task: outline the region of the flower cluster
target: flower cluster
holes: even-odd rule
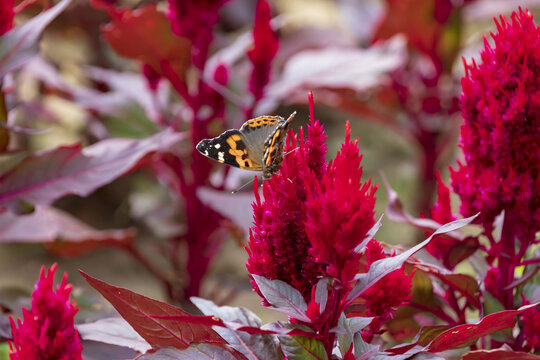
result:
[[[393,316],[397,307],[409,301],[411,297],[412,277],[413,273],[407,276],[402,268],[393,271],[384,277],[365,292],[362,296],[368,310],[368,316],[378,316],[387,319]],[[380,244],[373,238],[366,247],[367,269],[376,261],[387,257],[384,252]]]
[[[465,64],[466,75],[462,80],[463,93],[461,98],[464,123],[461,129],[460,143],[465,157],[465,163],[459,163],[458,169],[451,172],[452,186],[461,199],[460,213],[465,217],[480,212],[479,221],[489,230],[494,218],[504,210],[508,216],[510,212],[520,225],[516,232],[518,238],[526,244],[534,240],[535,233],[540,229],[540,141],[540,83],[538,79],[540,75],[540,28],[534,25],[532,13],[521,10],[513,15],[511,21],[502,16],[497,24],[498,33],[493,34],[493,47],[485,39],[485,47],[481,53],[482,64]]]
[[[327,149],[325,143],[326,138],[322,125],[317,121],[307,125],[308,137],[305,139],[301,128],[298,137],[290,132],[285,152],[290,152],[284,159],[280,174],[275,175],[263,185],[264,202],[262,202],[258,192],[258,186],[255,182],[255,191],[256,201],[253,205],[254,213],[254,225],[250,231],[247,268],[250,273],[260,275],[270,279],[280,279],[290,284],[302,293],[307,302],[310,298],[312,287],[323,272],[323,265],[315,262],[309,251],[311,247],[304,226],[306,220],[305,203],[307,196],[307,190],[302,179],[312,182],[326,170],[325,156]],[[255,290],[260,293],[254,281],[252,283]],[[293,151],[298,140],[299,148]]]
[[[17,319],[17,323],[10,317],[13,339],[10,343],[10,360],[40,360],[44,359],[67,360],[73,360],[82,359],[82,347],[78,333],[74,326],[74,317],[78,310],[74,302],[69,301],[72,285],[67,283],[67,274],[64,274],[61,284],[57,286],[56,291],[53,290],[54,274],[57,268],[57,263],[47,270],[42,266],[40,277],[33,292],[30,310],[23,308],[23,321]]]
[[[0,36],[2,35],[11,29],[13,24],[13,18],[15,14],[14,11],[14,0],[3,0],[0,6]]]
[[[286,155],[280,172],[263,185],[264,202],[262,202],[255,186],[254,221],[250,236],[247,267],[250,273],[260,275],[270,279],[279,279],[288,283],[300,291],[308,302],[311,297],[312,287],[320,277],[330,276],[340,282],[345,289],[350,286],[354,277],[359,271],[359,254],[353,250],[364,238],[374,223],[375,186],[371,186],[369,180],[363,184],[361,180],[362,171],[357,141],[350,141],[350,126],[346,125],[345,142],[334,160],[328,164],[324,160],[326,149],[323,127],[312,116],[308,128],[308,135],[305,140],[301,129],[298,137],[290,134],[285,152],[292,152]],[[298,139],[299,148],[292,151]],[[258,291],[257,285],[253,282],[254,289]]]

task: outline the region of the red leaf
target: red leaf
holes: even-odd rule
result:
[[[123,8],[115,9],[111,23],[103,27],[102,32],[104,37],[111,47],[120,55],[147,64],[159,74],[163,74],[161,64],[166,60],[179,77],[183,79],[191,54],[190,49],[191,45],[189,40],[174,35],[170,27],[170,22],[164,13],[158,11],[155,4],[149,4],[134,10]]]
[[[92,277],[80,271],[90,285],[100,292],[115,308],[126,321],[155,349],[168,346],[184,349],[193,343],[200,342],[205,343],[224,344],[225,342],[207,323],[206,319],[201,319],[200,323],[184,322],[160,317],[175,316],[188,317],[194,320],[202,317],[192,315],[175,306],[140,295],[127,289],[114,286]]]
[[[472,351],[462,356],[461,360],[540,360],[540,356],[529,353],[515,351],[503,349],[496,349],[492,350],[482,350]]]
[[[76,256],[84,252],[100,247],[129,243],[133,241],[136,233],[134,229],[108,230],[96,230],[61,210],[51,207],[39,206],[30,214],[18,216],[8,211],[0,213],[0,238],[2,243],[19,242],[40,242],[49,243],[50,250],[61,256]]]
[[[492,314],[485,317],[479,322],[475,324],[465,324],[452,327],[438,336],[427,346],[426,350],[430,352],[438,352],[453,348],[456,348],[469,342],[490,334],[504,329],[513,327],[516,321],[515,317],[526,310],[538,305],[539,303],[524,306],[516,310],[507,310]]]
[[[0,182],[2,186],[0,192],[0,205],[17,209],[21,203],[42,204],[49,204],[61,197],[68,194],[76,194],[84,197],[99,187],[108,183],[139,166],[144,164],[143,160],[147,160],[153,153],[168,151],[185,136],[181,133],[175,133],[170,130],[166,130],[149,138],[140,140],[115,138],[102,141],[83,149],[78,145],[64,146],[29,156],[7,173],[0,176]]]

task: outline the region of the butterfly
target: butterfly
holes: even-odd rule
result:
[[[196,147],[201,154],[209,158],[225,164],[243,169],[263,172],[263,180],[269,180],[280,168],[283,161],[283,151],[287,131],[296,113],[294,111],[287,120],[279,116],[262,116],[251,119],[245,122],[239,130],[231,129],[214,138],[201,140]]]

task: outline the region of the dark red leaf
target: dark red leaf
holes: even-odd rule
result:
[[[100,292],[115,308],[126,321],[155,349],[169,346],[184,349],[196,342],[203,343],[224,344],[225,342],[211,327],[208,322],[202,321],[198,323],[186,322],[170,319],[156,317],[179,316],[187,319],[202,318],[190,314],[175,306],[140,295],[127,289],[114,286],[92,277],[80,271],[90,285]]]
[[[492,350],[482,350],[472,351],[466,354],[462,355],[462,360],[540,360],[540,356],[534,354],[503,349],[496,349]]]
[[[107,230],[96,230],[61,210],[51,207],[39,206],[30,214],[17,216],[8,210],[0,214],[0,242],[4,243],[17,242],[41,242],[48,243],[48,249],[60,256],[76,256],[99,247],[131,243],[134,239],[136,233],[135,229]]]
[[[190,49],[191,45],[189,40],[174,35],[170,27],[170,22],[164,13],[158,11],[155,4],[149,4],[133,10],[125,8],[116,9],[111,23],[103,27],[102,31],[104,37],[111,47],[120,55],[130,59],[137,60],[150,66],[157,73],[163,75],[161,63],[167,62],[179,77],[183,79],[191,54]]]
[[[479,322],[475,324],[465,324],[452,327],[435,338],[426,348],[429,352],[438,352],[453,348],[457,348],[479,338],[504,329],[514,327],[516,320],[516,316],[533,307],[537,306],[539,303],[524,306],[516,310],[507,310],[488,315]]]
[[[83,149],[78,145],[64,146],[31,155],[25,159],[7,173],[0,176],[2,187],[0,191],[0,206],[5,206],[17,210],[21,203],[40,204],[46,205],[67,194],[76,194],[84,197],[99,187],[112,181],[137,167],[142,166],[154,153],[169,151],[185,136],[181,133],[176,133],[170,130],[166,130],[151,137],[140,140],[118,138],[104,140]]]

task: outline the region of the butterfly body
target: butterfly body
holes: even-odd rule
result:
[[[264,180],[270,179],[281,167],[283,159],[283,151],[287,131],[296,113],[296,111],[290,115],[288,119],[278,116],[262,116],[246,121],[239,130],[234,129],[228,130],[217,137],[210,139],[205,139],[199,142],[196,147],[200,153],[218,162],[248,170],[257,171],[262,171]]]

